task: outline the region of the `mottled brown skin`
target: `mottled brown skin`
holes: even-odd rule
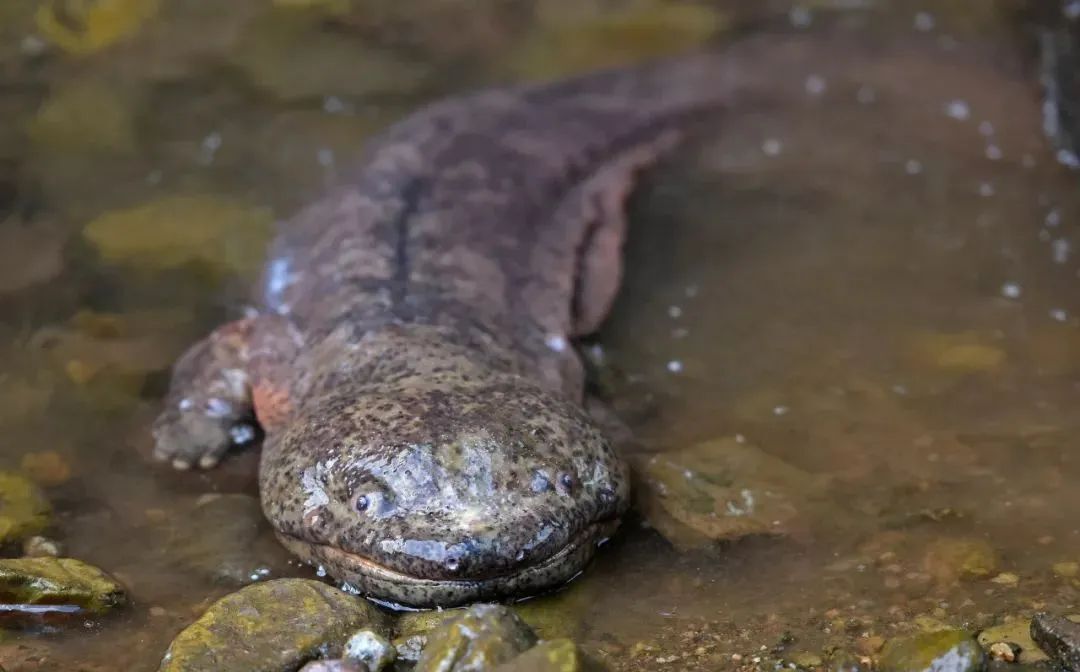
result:
[[[274,245],[258,314],[219,328],[178,362],[165,411],[155,427],[157,455],[179,468],[213,466],[255,418],[266,432],[259,475],[263,508],[282,542],[296,554],[375,599],[422,607],[531,594],[559,585],[579,573],[629,505],[628,469],[584,411],[582,363],[568,341],[596,329],[608,311],[619,285],[624,221],[622,207],[635,173],[671,146],[688,118],[726,103],[739,86],[741,68],[761,56],[752,44],[736,54],[701,56],[541,85],[488,91],[435,104],[392,127],[372,144],[360,172],[288,221]]]

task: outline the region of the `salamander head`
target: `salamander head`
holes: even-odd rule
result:
[[[282,542],[293,552],[371,597],[408,606],[445,606],[500,597],[533,594],[566,582],[582,570],[598,546],[613,532],[628,503],[629,481],[626,465],[617,458],[610,445],[579,408],[518,377],[500,374],[481,383],[460,381],[366,385],[354,394],[336,393],[313,404],[264,452],[260,477],[264,509]]]

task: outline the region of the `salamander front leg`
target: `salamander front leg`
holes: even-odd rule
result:
[[[250,442],[255,438],[258,423],[253,402],[253,390],[266,388],[282,375],[281,363],[291,361],[301,339],[288,321],[278,316],[258,316],[229,323],[217,329],[189,349],[175,365],[165,408],[154,424],[155,458],[169,462],[177,469],[187,469],[195,465],[206,470],[216,466],[230,447]]]

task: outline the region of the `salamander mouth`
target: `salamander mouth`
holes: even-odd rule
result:
[[[452,606],[467,602],[511,596],[524,597],[557,587],[575,577],[592,557],[597,547],[613,534],[619,523],[613,519],[594,522],[581,529],[552,554],[517,565],[505,571],[450,578],[427,578],[396,570],[362,555],[324,544],[310,542],[285,533],[277,532],[278,538],[285,547],[304,560],[325,570],[328,574],[369,597],[398,606],[417,607]]]

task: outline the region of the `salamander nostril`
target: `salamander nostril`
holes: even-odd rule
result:
[[[538,493],[548,491],[552,489],[552,485],[549,479],[545,473],[541,471],[535,471],[531,481],[531,487],[533,491]]]
[[[559,485],[564,494],[572,492],[575,487],[577,482],[572,473],[564,472],[559,475]]]
[[[602,504],[607,505],[612,504],[615,500],[615,493],[611,488],[605,487],[600,489],[598,495],[600,500]]]

